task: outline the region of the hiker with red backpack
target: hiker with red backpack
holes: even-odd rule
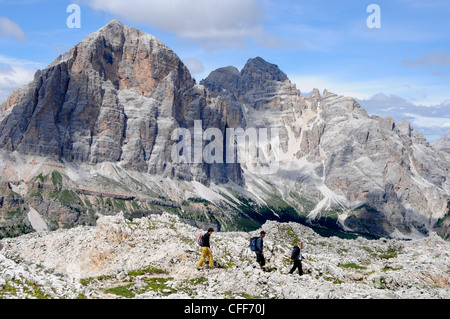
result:
[[[209,258],[209,268],[214,268],[214,263],[211,249],[210,248],[210,235],[214,232],[214,228],[209,228],[207,233],[204,233],[206,234],[200,236],[198,240],[198,244],[202,247],[201,257],[197,266],[197,270],[202,270],[203,265],[207,257]]]

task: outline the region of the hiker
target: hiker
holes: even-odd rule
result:
[[[306,259],[302,256],[303,243],[301,242],[299,242],[297,246],[292,250],[291,255],[290,261],[292,262],[293,260],[294,264],[292,268],[289,273],[289,274],[293,274],[296,269],[298,269],[299,275],[302,276],[303,274],[302,263],[302,259]]]
[[[209,228],[207,233],[205,233],[202,237],[202,248],[201,257],[198,264],[197,269],[201,271],[207,256],[209,259],[209,266],[210,268],[214,268],[214,263],[211,249],[210,248],[210,235],[214,232],[214,228]]]
[[[266,235],[267,234],[263,231],[261,231],[259,236],[256,241],[255,247],[255,251],[257,259],[257,261],[260,265],[261,270],[264,270],[265,263],[265,259],[263,250],[264,248],[263,239]]]

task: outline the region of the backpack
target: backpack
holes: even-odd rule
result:
[[[203,235],[200,235],[197,242],[199,243],[197,244],[201,247],[203,247]]]
[[[291,252],[291,259],[295,260],[296,259],[297,259],[300,253],[300,248],[298,247],[294,247],[292,251]]]
[[[250,247],[251,251],[256,251],[256,242],[258,238],[259,237],[252,237],[250,240]]]

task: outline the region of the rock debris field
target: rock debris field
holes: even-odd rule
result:
[[[200,248],[195,241],[204,231],[183,223],[175,216],[167,214],[150,216],[130,221],[120,215],[99,217],[96,227],[80,227],[52,232],[40,232],[0,241],[0,298],[9,299],[43,298],[56,299],[62,298],[69,299],[85,298],[90,299],[136,298],[157,299],[163,298],[184,299],[223,299],[227,298],[302,299],[450,299],[450,244],[436,235],[412,241],[356,239],[352,240],[333,237],[322,237],[306,226],[294,223],[267,222],[260,228],[268,233],[265,240],[266,271],[260,270],[253,252],[249,248],[249,239],[259,234],[260,230],[252,232],[214,232],[211,238],[212,251],[217,267],[210,269],[197,270],[197,263],[200,257]],[[292,265],[289,259],[291,249],[300,239],[304,244],[303,254],[307,258],[303,263],[304,276],[288,273]]]

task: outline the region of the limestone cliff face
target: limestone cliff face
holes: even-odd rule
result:
[[[202,83],[216,95],[234,102],[234,108],[242,110],[246,127],[279,127],[281,150],[277,156],[280,166],[279,171],[274,176],[259,176],[255,179],[268,181],[267,190],[272,184],[278,193],[278,197],[296,207],[297,211],[312,220],[327,216],[336,220],[344,229],[392,237],[396,234],[424,235],[435,226],[443,236],[448,236],[448,231],[437,225],[446,224],[450,194],[449,161],[447,155],[432,148],[421,133],[414,130],[408,121],[397,123],[391,118],[370,117],[367,113],[354,99],[341,96],[325,91],[322,96],[317,89],[307,98],[303,97],[281,70],[260,58],[250,59],[241,72],[229,67],[212,72]],[[251,169],[243,165],[245,170],[244,179],[249,181],[254,174]],[[260,192],[258,196],[271,198],[265,192]]]
[[[208,172],[217,168],[205,167],[193,173],[188,169],[174,165],[171,159],[172,144],[171,133],[178,127],[193,127],[193,121],[202,119],[221,128],[225,127],[226,119],[224,106],[211,101],[205,89],[196,85],[188,70],[175,53],[154,37],[136,29],[130,28],[117,21],[113,21],[100,30],[90,35],[66,54],[60,57],[47,68],[36,73],[34,81],[11,96],[2,107],[0,131],[0,148],[21,153],[53,156],[72,161],[89,163],[120,162],[126,168],[189,179],[195,178],[205,182],[216,177],[221,182],[227,181],[226,169],[213,176]],[[238,172],[234,173],[232,167],[230,176],[238,176]]]
[[[287,110],[294,106],[294,104],[299,104],[302,99],[300,93],[290,81],[285,73],[279,69],[277,65],[272,64],[259,57],[249,60],[240,73],[235,67],[230,67],[222,68],[212,72],[201,84],[205,85],[213,94],[223,96],[232,96],[238,99],[241,104],[248,104],[257,110],[270,108],[275,109]]]

